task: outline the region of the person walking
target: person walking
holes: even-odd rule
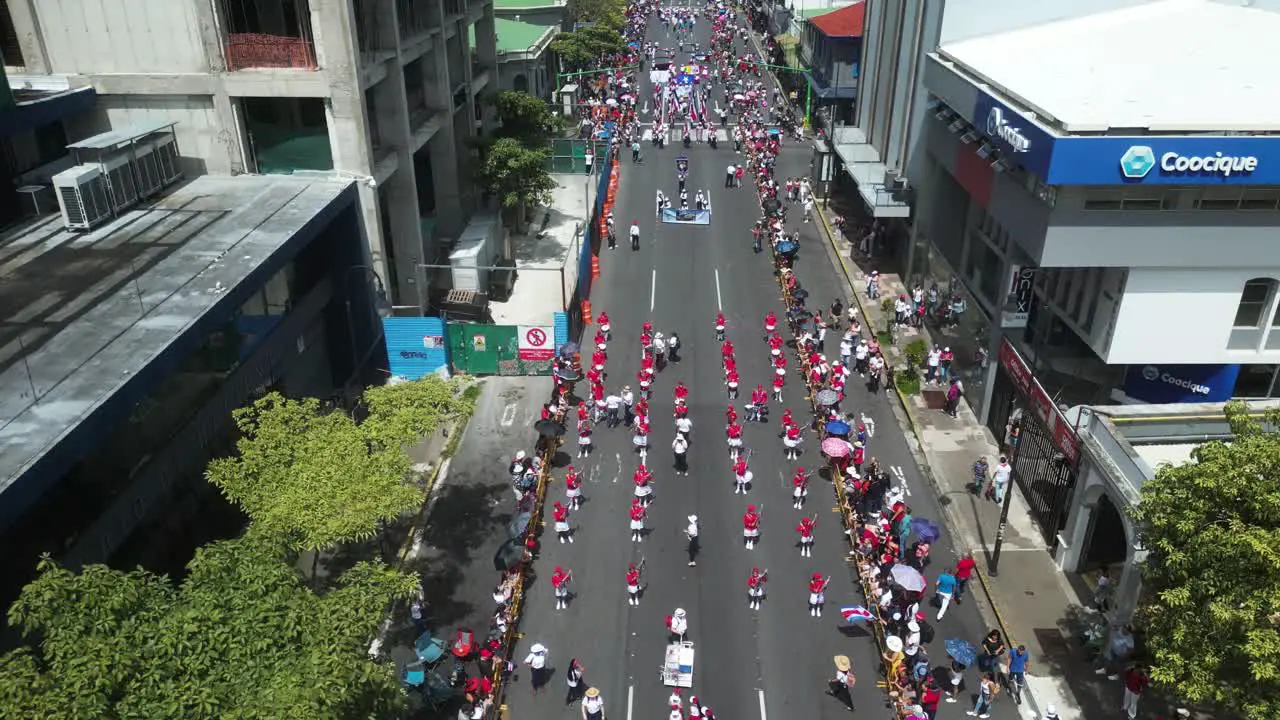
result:
[[[1013,469],[1005,456],[1001,456],[999,462],[992,472],[992,478],[991,489],[987,495],[997,503],[1002,503],[1012,475]]]
[[[838,699],[851,713],[855,709],[850,691],[856,682],[856,677],[852,670],[850,658],[843,655],[838,655],[833,658],[836,671],[834,678],[829,680],[826,693]]]
[[[639,603],[639,596],[641,589],[640,570],[635,563],[630,563],[625,578],[628,595],[628,605],[634,607],[638,607]]]
[[[550,580],[553,590],[556,605],[555,610],[563,610],[567,609],[569,597],[568,585],[571,578],[571,572],[565,570],[561,567],[555,567],[551,576]]]
[[[1133,665],[1124,673],[1124,691],[1122,707],[1129,720],[1136,720],[1139,702],[1148,684],[1147,676],[1140,666]]]
[[[688,476],[688,463],[687,459],[688,441],[682,433],[677,433],[672,443],[672,447],[674,459],[674,468],[676,473],[684,476]]]
[[[623,424],[629,427],[633,424],[635,418],[634,413],[635,397],[634,393],[629,385],[625,385],[622,389],[620,396],[623,410]]]
[[[544,690],[549,678],[549,668],[547,667],[548,649],[540,643],[535,643],[530,647],[530,651],[523,663],[530,668],[530,686],[534,695],[539,695]]]
[[[990,717],[991,706],[1000,690],[993,673],[987,672],[982,675],[973,709],[966,712],[967,715],[985,719]]]
[[[687,518],[687,524],[685,532],[687,539],[687,544],[686,549],[688,557],[687,565],[693,567],[697,565],[696,558],[700,549],[699,538],[699,518],[695,515],[689,515]]]
[[[569,509],[563,505],[560,501],[555,501],[553,508],[554,529],[560,543],[562,544],[574,542],[570,525],[568,521],[569,517]]]
[[[572,658],[570,662],[569,666],[566,672],[566,683],[568,687],[565,700],[565,705],[568,706],[581,699],[585,691],[584,668],[576,658]]]
[[[631,537],[633,543],[638,543],[642,541],[645,528],[646,511],[639,497],[634,498],[629,512]]]
[[[591,687],[586,690],[581,706],[581,716],[582,720],[604,720],[604,701],[598,688]]]

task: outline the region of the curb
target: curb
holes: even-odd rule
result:
[[[916,447],[910,449],[923,475],[938,498],[942,498],[945,494],[937,476],[924,453],[924,443],[920,426],[907,399],[895,383],[892,394],[897,400],[897,408],[906,419]],[[852,297],[865,321],[870,322],[864,300],[853,281],[845,259],[841,254],[832,230],[823,212],[815,208],[828,241],[828,250],[838,261],[839,268],[851,290]],[[1006,643],[1012,643],[1013,639],[989,585],[987,575],[981,568],[975,568],[975,573],[987,602],[985,606],[979,603],[979,613],[988,624],[993,620],[995,625],[1000,628]],[[959,538],[961,524],[955,517],[949,503],[938,502],[944,518],[944,523],[954,536]],[[1036,715],[1040,715],[1040,707],[1029,688],[1024,683],[1022,697]]]

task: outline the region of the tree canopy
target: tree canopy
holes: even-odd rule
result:
[[[41,561],[38,578],[26,587],[9,611],[9,622],[29,635],[38,634],[40,645],[19,648],[0,657],[0,716],[49,720],[95,720],[121,718],[233,718],[257,720],[395,717],[404,697],[393,666],[373,663],[366,652],[389,603],[414,596],[420,580],[377,563],[359,563],[344,574],[335,589],[320,595],[309,589],[295,568],[281,560],[284,548],[277,539],[253,531],[239,539],[213,543],[197,551],[181,584],[140,569],[127,573],[96,564],[73,574],[46,557]]]
[[[536,205],[550,205],[557,184],[547,171],[547,166],[550,156],[550,149],[529,148],[512,138],[499,138],[488,148],[479,174],[482,184],[489,193],[497,197],[505,208],[518,208]]]
[[[1234,433],[1233,441],[1204,443],[1192,453],[1192,463],[1160,467],[1154,479],[1143,484],[1141,504],[1136,514],[1147,555],[1142,568],[1144,598],[1139,610],[1152,660],[1151,679],[1189,701],[1218,703],[1255,720],[1280,718],[1280,484],[1280,412],[1269,411],[1260,424],[1242,403],[1229,403],[1225,411]]]
[[[600,22],[571,32],[561,33],[551,43],[551,49],[557,53],[566,66],[575,70],[591,69],[599,64],[604,56],[625,52],[627,48],[625,36],[621,34],[619,27],[609,22]]]
[[[557,115],[552,113],[546,102],[528,93],[516,91],[501,91],[492,97],[501,125],[497,132],[498,137],[507,137],[515,139],[526,147],[535,148],[546,146],[562,127],[562,119]]]
[[[474,410],[474,396],[464,388],[470,381],[460,379],[444,380],[433,376],[414,381],[371,387],[364,392],[363,401],[368,413],[360,428],[373,447],[389,451],[401,451],[406,446],[433,432],[447,423],[464,419]]]
[[[574,21],[585,23],[600,22],[620,29],[624,23],[626,4],[624,0],[569,0],[567,6],[567,13]]]

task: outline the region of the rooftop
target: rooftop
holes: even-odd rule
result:
[[[554,26],[530,23],[499,17],[495,18],[496,48],[499,54],[506,53],[523,52],[535,47],[550,32],[554,31]]]
[[[866,6],[864,1],[855,3],[833,11],[809,17],[808,21],[829,38],[852,38],[861,37],[864,30]]]
[[[1280,131],[1280,77],[1277,73],[1275,40],[1280,37],[1280,13],[1207,0],[1165,0],[944,45],[938,54],[1039,115],[1039,120],[1068,132],[1103,132],[1115,127],[1130,133],[1143,128],[1155,132]]]
[[[516,263],[518,274],[511,297],[505,302],[490,302],[490,311],[496,324],[545,325],[556,311],[563,311],[564,296],[576,286],[582,237],[598,178],[594,175],[557,173],[552,175],[557,184],[550,207],[535,212],[533,225],[526,235],[511,237],[512,256]],[[539,231],[545,212],[548,219],[546,225]]]
[[[65,231],[59,215],[46,216],[0,236],[0,492],[7,488],[215,305],[221,296],[241,283],[344,192],[351,183],[276,176],[204,177],[183,185],[154,204],[129,211],[107,225],[87,233]]]

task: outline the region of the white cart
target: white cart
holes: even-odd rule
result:
[[[688,641],[679,641],[668,644],[666,648],[664,663],[660,670],[660,674],[664,685],[683,688],[691,688],[693,683],[694,647],[693,643]]]

